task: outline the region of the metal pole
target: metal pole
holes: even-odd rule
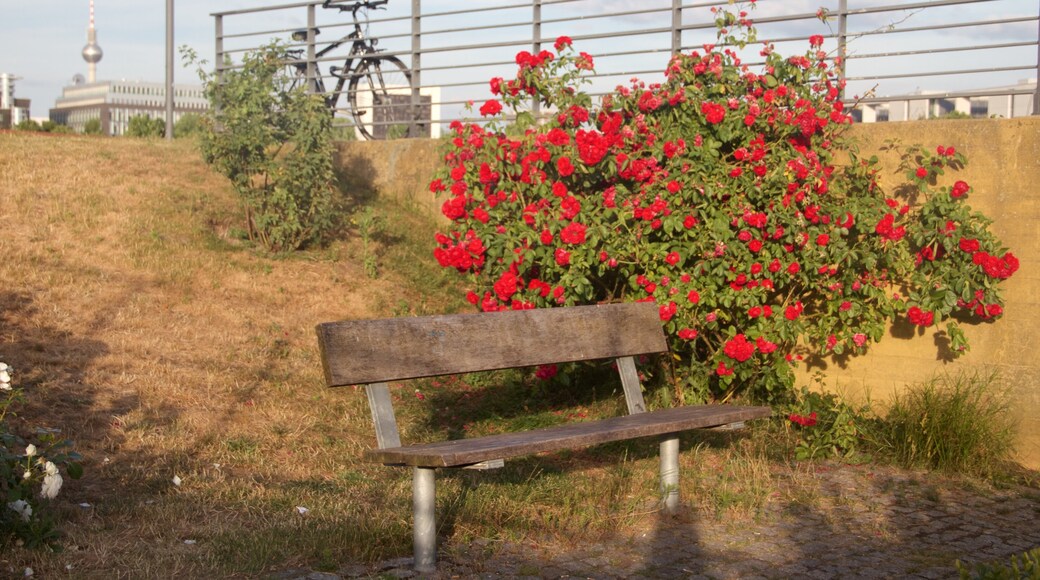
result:
[[[435,476],[433,468],[415,467],[413,477],[413,542],[414,568],[421,572],[434,572],[436,568],[436,536],[435,513]]]
[[[174,136],[174,16],[174,0],[166,0],[166,88],[165,111],[166,115],[165,136],[167,140],[172,140]]]
[[[840,60],[839,70],[840,78],[844,79],[846,75],[847,34],[847,17],[848,13],[847,0],[839,0],[839,15],[838,50],[838,57]],[[844,86],[839,91],[839,100],[843,100],[845,95]]]
[[[533,0],[532,32],[533,40],[533,54],[538,54],[541,50],[541,44],[542,0]],[[537,97],[532,97],[532,112],[535,122],[539,123],[540,107],[540,99]]]
[[[315,41],[316,21],[315,17],[316,7],[314,4],[309,4],[307,8],[307,57],[306,78],[307,94],[315,94],[317,86],[316,77],[316,65],[315,61],[316,57]]]
[[[672,13],[671,32],[671,51],[673,56],[679,54],[682,49],[682,0],[673,0],[671,12]]]
[[[661,492],[663,496],[663,506],[666,513],[675,514],[679,507],[679,438],[673,435],[662,440],[660,444],[660,450]]]
[[[1034,90],[1033,101],[1033,115],[1040,115],[1040,21],[1038,21],[1037,40],[1037,83]],[[1040,1],[1038,1],[1038,14],[1040,14]]]
[[[220,85],[223,81],[223,73],[222,66],[224,58],[223,39],[223,15],[215,15],[215,49],[214,64],[217,81]]]
[[[422,114],[420,87],[421,89],[421,0],[412,0],[411,13],[411,102],[412,119],[409,128],[409,137],[416,138],[421,137],[419,121]],[[432,102],[431,104],[431,116],[432,114]]]

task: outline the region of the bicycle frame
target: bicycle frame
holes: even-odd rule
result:
[[[354,66],[355,60],[363,61],[379,51],[373,48],[374,42],[363,34],[361,24],[355,11],[352,15],[354,20],[354,31],[331,43],[326,47],[315,53],[314,72],[314,79],[307,79],[316,93],[320,93],[330,109],[335,111],[340,96]],[[352,42],[351,48],[344,61],[343,67],[337,73],[334,66],[329,66],[329,72],[338,79],[333,92],[327,92],[325,87],[324,78],[320,71],[318,62],[326,55],[348,42]],[[309,63],[296,65],[306,72],[305,68]]]

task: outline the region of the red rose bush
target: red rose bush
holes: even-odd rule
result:
[[[952,147],[904,151],[907,186],[889,196],[878,186],[876,160],[860,159],[845,133],[852,120],[839,97],[843,84],[814,37],[806,54],[783,59],[769,44],[761,47],[764,66],[747,67],[739,56],[756,37],[747,15],[718,10],[719,44],[671,58],[662,83],[622,85],[596,105],[581,89],[594,58],[572,49],[570,38],[560,37],[553,52],[519,53],[515,79],[491,79],[492,97],[480,109],[484,124],[453,122],[443,165],[429,187],[444,198],[443,213],[452,223],[437,237],[436,260],[468,278],[468,300],[483,312],[628,300],[655,302],[678,359],[669,372],[677,394],[696,400],[724,399],[746,388],[765,400],[791,391],[794,365],[804,357],[862,353],[894,322],[944,331],[955,355],[968,347],[957,320],[992,320],[1004,313],[999,283],[1017,271],[1018,262],[987,229],[989,221],[966,205],[972,188],[962,180],[946,185],[943,172],[963,167],[967,159]],[[546,122],[537,125],[527,108],[533,99],[552,112]]]

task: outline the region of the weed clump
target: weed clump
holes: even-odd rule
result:
[[[998,374],[977,372],[938,376],[912,386],[894,398],[884,420],[875,423],[876,440],[881,450],[888,453],[900,464],[910,467],[925,467],[934,470],[986,477],[991,477],[1001,472],[1011,460],[1017,425],[1010,410],[1011,402],[1008,391],[1000,386]]]

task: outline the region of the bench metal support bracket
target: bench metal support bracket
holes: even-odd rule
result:
[[[377,439],[377,446],[381,449],[400,447],[401,443],[391,398],[387,383],[373,383],[365,386]]]

